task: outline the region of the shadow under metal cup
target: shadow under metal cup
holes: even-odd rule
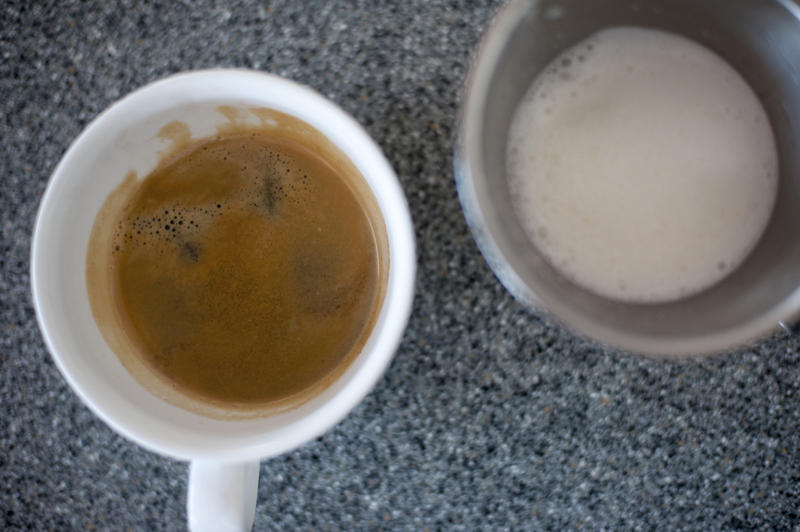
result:
[[[794,323],[800,316],[800,4],[795,0],[552,0],[523,0],[511,2],[498,13],[476,54],[466,86],[455,149],[455,173],[461,204],[479,247],[499,279],[516,298],[530,306],[546,310],[570,328],[609,345],[629,351],[653,355],[682,356],[720,352],[770,334],[781,324]],[[518,103],[541,70],[560,53],[602,29],[617,26],[635,26],[655,28],[683,35],[712,49],[739,71],[762,101],[772,125],[778,149],[780,180],[773,215],[759,243],[741,266],[713,287],[686,299],[660,304],[623,303],[603,298],[570,282],[549,264],[525,234],[512,206],[506,175],[505,155],[510,123]]]

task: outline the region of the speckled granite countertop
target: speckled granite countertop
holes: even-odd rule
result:
[[[406,336],[388,373],[360,407],[328,434],[290,454],[263,463],[254,530],[377,530],[602,529],[663,530],[800,529],[800,340],[781,335],[721,360],[659,363],[606,351],[521,308],[501,287],[479,254],[462,216],[451,173],[451,138],[459,90],[471,51],[496,7],[496,1],[321,2],[303,1],[163,2],[34,2],[7,0],[0,7],[0,246],[0,530],[183,530],[187,465],[146,452],[112,432],[82,405],[59,374],[42,343],[29,296],[28,255],[34,215],[49,174],[72,139],[106,106],[132,89],[173,72],[215,66],[238,66],[270,71],[312,86],[352,113],[382,146],[398,173],[411,205],[419,248],[418,294]]]

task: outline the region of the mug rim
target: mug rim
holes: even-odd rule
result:
[[[323,434],[341,420],[362,401],[384,374],[400,343],[412,309],[416,270],[416,255],[414,233],[409,208],[398,177],[378,145],[355,119],[335,103],[307,86],[273,74],[245,69],[208,69],[177,73],[141,86],[108,106],[83,129],[67,148],[50,176],[38,207],[32,238],[30,261],[31,293],[37,320],[45,344],[61,374],[86,406],[115,431],[149,450],[178,459],[208,459],[224,461],[237,461],[273,456],[293,449]],[[274,430],[267,430],[256,438],[242,438],[238,441],[203,445],[198,442],[176,441],[136,424],[108,409],[85,376],[76,374],[62,353],[63,348],[51,333],[51,328],[58,318],[44,301],[42,290],[44,284],[43,239],[48,212],[58,200],[53,192],[59,183],[69,178],[69,169],[81,160],[78,152],[109,125],[119,119],[122,111],[165,91],[219,80],[221,76],[231,81],[268,84],[292,95],[291,101],[274,105],[265,98],[263,105],[292,115],[308,123],[344,151],[341,140],[334,140],[316,123],[297,110],[305,106],[323,109],[339,129],[344,131],[349,143],[364,151],[354,158],[353,149],[345,153],[354,164],[363,163],[380,183],[380,190],[365,177],[365,181],[374,195],[386,227],[389,263],[385,297],[367,342],[373,348],[361,352],[344,373],[325,388],[321,393],[343,383],[335,394],[312,410]],[[227,99],[223,91],[218,100]],[[231,101],[242,100],[229,95]],[[205,97],[201,101],[215,101]]]

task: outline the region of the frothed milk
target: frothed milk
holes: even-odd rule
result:
[[[756,95],[739,74],[715,53],[686,38],[656,30],[624,27],[603,30],[557,57],[534,82],[517,109],[510,130],[507,158],[509,183],[516,211],[529,237],[550,262],[575,283],[611,299],[640,302],[661,302],[685,297],[713,285],[741,263],[756,244],[769,219],[777,191],[778,169],[776,148],[769,120]]]

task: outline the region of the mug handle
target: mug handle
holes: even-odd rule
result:
[[[250,532],[253,523],[258,489],[259,461],[236,463],[228,463],[209,461],[191,461],[190,466],[187,499],[187,517],[190,532]]]

